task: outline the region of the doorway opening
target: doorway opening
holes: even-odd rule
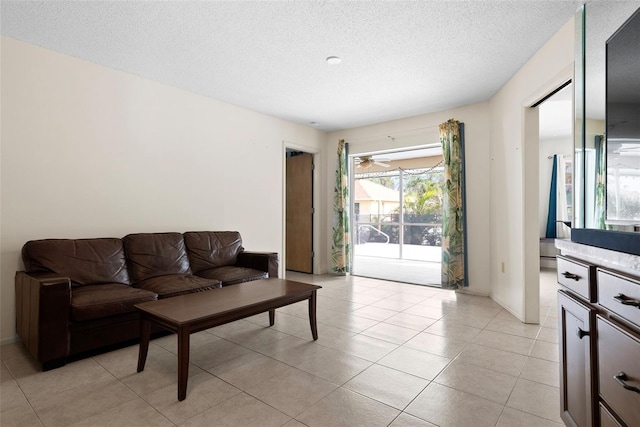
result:
[[[539,114],[539,224],[540,250],[540,268],[556,268],[555,256],[560,253],[555,246],[555,238],[568,238],[573,214],[572,180],[573,170],[573,112],[572,101],[573,95],[571,85],[567,85],[546,99],[538,106]]]
[[[555,239],[569,239],[573,215],[573,155],[574,149],[573,126],[573,85],[569,82],[544,99],[538,106],[539,146],[539,211],[540,267],[539,275],[540,291],[540,324],[545,324],[548,316],[552,322],[556,311],[557,294],[556,259],[559,251],[555,246]]]
[[[440,286],[441,278],[442,202],[443,165],[442,147],[438,144],[425,147],[394,152],[354,154],[350,156],[351,201],[351,240],[353,244],[353,257],[352,274],[360,276],[424,285]]]

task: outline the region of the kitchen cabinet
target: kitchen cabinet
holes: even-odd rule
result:
[[[576,258],[560,255],[558,259],[558,282],[561,286],[558,292],[558,323],[560,362],[560,395],[561,417],[567,425],[576,427],[605,426],[640,427],[640,278]]]

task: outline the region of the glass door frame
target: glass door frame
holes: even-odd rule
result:
[[[422,149],[439,147],[441,144],[431,144],[426,146],[414,147],[398,150],[389,151],[389,150],[371,153],[364,153],[353,154],[349,153],[348,159],[349,165],[348,169],[349,181],[349,188],[354,190],[350,192],[349,201],[349,208],[352,215],[350,215],[350,238],[354,249],[350,251],[351,261],[351,265],[354,265],[355,247],[353,246],[359,237],[358,222],[356,221],[355,204],[355,184],[356,180],[355,165],[355,158],[364,155],[382,155],[403,152],[408,152]],[[404,237],[405,233],[404,228],[406,225],[411,226],[429,226],[429,223],[405,223],[404,217],[405,213],[404,188],[404,175],[405,171],[399,168],[398,173],[399,185],[398,183],[399,201],[399,222],[387,223],[392,226],[396,225],[399,227],[398,234],[398,243],[399,249],[397,258],[392,258],[401,260],[405,259],[403,255]]]

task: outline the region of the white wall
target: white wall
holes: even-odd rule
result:
[[[491,163],[491,238],[490,242],[491,250],[490,277],[492,298],[502,305],[523,321],[535,323],[539,320],[538,300],[539,296],[538,282],[539,258],[538,229],[538,125],[537,111],[527,107],[550,92],[571,76],[574,53],[574,24],[572,19],[560,29],[558,33],[536,53],[490,101]],[[502,273],[502,262],[505,267]]]
[[[283,251],[283,140],[319,153],[321,158],[326,136],[323,132],[250,111],[168,86],[3,37],[2,44],[1,250],[2,256],[0,277],[1,341],[14,339],[14,273],[22,268],[19,252],[26,240],[47,238],[121,237],[128,233],[197,230],[240,230],[247,250]],[[322,223],[326,221],[323,207],[328,203],[323,196],[320,201]]]
[[[601,120],[587,119],[585,122],[585,142],[586,148],[591,149],[595,149],[595,136],[600,135],[604,135],[606,126],[605,121]]]
[[[345,139],[349,144],[349,151],[353,154],[431,144],[439,144],[439,125],[449,119],[454,118],[465,124],[466,181],[468,241],[469,283],[468,292],[483,295],[489,295],[491,289],[489,268],[490,262],[487,246],[490,239],[489,228],[490,173],[489,150],[489,109],[487,103],[482,103],[363,127],[329,133],[327,142],[329,157],[327,164],[327,198],[333,198],[337,144],[338,139]],[[327,239],[328,251],[332,248],[329,234]],[[329,214],[327,227],[331,228],[331,218]]]

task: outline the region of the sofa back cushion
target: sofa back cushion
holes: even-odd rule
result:
[[[51,272],[70,278],[72,285],[76,286],[111,283],[131,284],[122,241],[116,238],[96,238],[94,239],[49,239],[29,241],[22,247],[22,256],[25,268],[29,272]]]
[[[201,232],[188,232],[184,233],[184,238],[193,272],[198,272],[212,268],[233,265],[235,264],[239,253],[243,251],[242,240],[239,232],[235,231],[228,231],[210,232],[205,231]]]
[[[181,233],[140,233],[138,234],[129,234],[123,238],[131,278],[134,283],[154,277],[173,274],[191,274],[191,271],[183,237]]]

